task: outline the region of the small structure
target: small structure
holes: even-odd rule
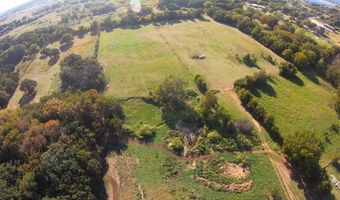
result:
[[[200,60],[206,59],[206,56],[203,54],[197,54],[191,57],[194,59],[202,59]]]

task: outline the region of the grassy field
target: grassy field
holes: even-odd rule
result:
[[[248,74],[251,74],[260,68],[276,74],[277,68],[261,58],[261,54],[271,55],[275,59],[280,61],[281,59],[253,39],[234,28],[223,25],[211,20],[210,18],[201,20],[189,21],[177,24],[167,24],[158,28],[159,33],[161,34],[186,66],[194,73],[200,73],[205,77],[212,88],[218,89],[229,88],[233,85],[234,81]],[[248,67],[239,62],[236,57],[236,52],[241,57],[248,53],[253,54],[258,58],[258,68],[254,67]],[[203,60],[196,60],[191,58],[192,56],[198,54],[204,54],[207,58]]]
[[[180,77],[189,82],[192,82],[192,77],[190,74],[181,63],[168,45],[164,41],[152,25],[149,25],[138,29],[117,29],[109,33],[102,33],[100,39],[100,46],[98,60],[104,66],[106,78],[109,80],[110,87],[107,91],[107,93],[116,97],[124,97],[145,95],[165,78],[171,75]]]
[[[219,89],[225,89],[230,88],[235,80],[257,71],[261,68],[273,73],[277,73],[277,68],[262,58],[261,54],[270,55],[279,62],[281,59],[257,42],[236,29],[217,23],[208,19],[188,21],[179,23],[175,22],[164,24],[159,26],[149,25],[141,27],[135,27],[128,29],[117,29],[112,32],[101,34],[99,56],[98,58],[105,68],[105,72],[106,76],[110,82],[110,87],[106,93],[118,97],[123,97],[147,95],[148,91],[160,82],[159,81],[170,75],[178,76],[184,79],[188,84],[192,83],[193,74],[200,73],[206,78],[210,88]],[[254,54],[258,59],[258,67],[250,68],[239,62],[236,58],[236,52],[239,52],[240,57],[248,53]],[[234,101],[229,93],[221,93],[220,95],[228,109],[234,115],[238,117],[245,117],[234,105]],[[196,54],[203,54],[208,57],[204,60],[195,60],[190,57]]]
[[[82,57],[91,57],[93,53],[95,42],[95,36],[86,35],[83,39],[75,38],[74,43],[70,50],[63,52],[61,52],[59,61],[55,65],[49,66],[48,64],[49,58],[40,59],[40,54],[38,54],[36,59],[30,64],[25,63],[21,64],[17,67],[20,73],[21,80],[28,79],[37,80],[37,85],[36,89],[37,93],[33,101],[36,102],[43,96],[47,95],[59,90],[59,80],[60,67],[59,63],[70,53],[74,53],[82,55]],[[9,103],[8,108],[15,108],[19,106],[19,102],[22,96],[23,96],[23,92],[19,90],[19,86],[15,92]],[[49,48],[59,48],[59,42],[50,45]]]
[[[306,76],[298,72],[298,77],[292,81],[286,79],[278,76],[274,77],[273,81],[268,84],[251,92],[258,98],[260,104],[264,106],[267,111],[275,117],[277,125],[281,131],[281,133],[284,137],[297,131],[302,130],[309,130],[321,136],[333,123],[339,123],[336,113],[332,107],[332,99],[334,95],[334,89],[327,83],[317,77],[312,77],[313,74]],[[321,162],[327,162],[329,156],[333,157],[339,155],[339,150],[337,153],[335,149],[329,149],[330,155],[324,154],[326,160]],[[333,145],[330,147],[335,148],[340,145],[339,143]],[[330,153],[335,151],[336,154]],[[339,141],[338,139],[333,141]]]
[[[283,191],[280,188],[280,184],[270,163],[266,155],[259,154],[255,155],[251,154],[246,154],[251,164],[251,179],[253,180],[254,184],[250,190],[242,193],[220,192],[214,191],[195,182],[192,171],[186,167],[192,163],[192,161],[178,161],[183,168],[176,176],[169,178],[165,177],[166,170],[163,165],[167,157],[164,153],[157,149],[133,143],[129,145],[128,149],[122,155],[117,157],[122,166],[118,167],[118,173],[125,186],[130,185],[132,188],[123,188],[123,200],[125,195],[134,196],[132,192],[137,193],[138,191],[133,189],[132,181],[125,182],[130,177],[134,177],[134,181],[136,185],[140,185],[144,194],[146,199],[188,199],[189,194],[196,194],[205,199],[236,199],[234,200],[243,199],[266,199],[266,195],[273,186],[277,186],[282,195]],[[224,154],[219,157],[232,158],[233,154]],[[131,168],[127,169],[123,167],[128,163]],[[130,174],[129,174],[125,171],[130,171]]]
[[[157,143],[164,143],[164,138],[168,132],[169,128],[164,122],[162,118],[162,114],[160,108],[144,102],[144,101],[140,100],[136,99],[138,100],[131,100],[123,102],[122,105],[124,112],[126,115],[126,125],[136,131],[140,127],[144,124],[150,125],[151,126],[155,128],[156,132],[156,137],[154,138],[154,142]]]

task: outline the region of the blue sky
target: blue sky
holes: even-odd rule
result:
[[[17,6],[27,2],[31,0],[0,0],[0,13],[1,13]]]

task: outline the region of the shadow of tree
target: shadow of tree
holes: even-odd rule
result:
[[[271,97],[275,97],[276,99],[277,95],[277,94],[273,87],[267,82],[266,83],[259,85],[256,86],[250,90],[253,95],[259,98],[260,96],[261,98],[261,92],[266,94]],[[271,80],[268,82],[275,83],[274,80]]]
[[[197,18],[178,19],[170,20],[162,20],[156,21],[144,22],[136,24],[125,24],[118,26],[108,26],[103,29],[106,32],[112,32],[115,28],[128,29],[135,30],[141,28],[142,26],[146,26],[150,24],[152,24],[155,26],[171,25],[178,24],[183,22],[190,21],[194,22],[196,20],[209,22],[210,20],[203,17],[199,17]]]
[[[307,78],[314,83],[319,85],[320,83],[318,79],[319,76],[318,75],[315,71],[311,70],[300,70],[301,73]]]
[[[21,98],[19,101],[19,103],[20,107],[24,107],[23,106],[28,104],[34,99],[36,95],[36,91],[35,90],[33,94],[29,94],[25,93]]]
[[[304,81],[303,83],[302,78],[301,80],[298,76],[288,77],[283,76],[284,78],[293,83],[301,87],[304,86]]]
[[[68,43],[64,44],[59,47],[60,51],[64,52],[68,50],[72,47],[73,43],[72,41],[72,43]]]
[[[290,177],[295,181],[298,183],[298,188],[302,190],[303,190],[304,195],[307,200],[319,199],[326,200],[334,200],[336,199],[334,195],[333,194],[329,192],[325,194],[319,195],[314,192],[313,191],[306,183],[301,176],[297,166],[296,166],[290,162],[285,162],[286,167],[290,169],[291,171]]]
[[[59,60],[59,56],[57,57],[51,57],[49,61],[48,60],[48,65],[51,66],[55,65],[58,61]]]

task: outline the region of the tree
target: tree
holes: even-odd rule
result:
[[[205,94],[206,93],[208,89],[206,81],[205,81],[201,75],[197,74],[195,77],[195,83],[197,87],[202,94]]]
[[[37,82],[34,80],[27,79],[23,80],[20,84],[20,90],[24,92],[26,96],[27,95],[30,96],[35,93],[35,89],[37,85]]]
[[[69,33],[67,33],[63,35],[60,40],[60,44],[63,45],[68,45],[68,46],[72,44],[73,39],[73,35]]]
[[[95,89],[99,91],[103,91],[106,87],[106,81],[103,72],[103,67],[99,64],[97,60],[93,59],[83,59],[82,60],[80,56],[76,56],[72,54],[66,58],[62,63],[62,70],[60,74],[61,82],[61,89],[64,91],[68,89],[71,90],[78,90],[85,91],[91,89]]]
[[[166,107],[178,110],[183,108],[183,104],[185,104],[186,93],[184,89],[184,84],[183,80],[171,76],[167,78],[157,87],[156,92],[157,98],[160,104]]]
[[[285,152],[290,160],[295,164],[305,180],[312,188],[315,192],[322,193],[326,193],[330,191],[331,187],[326,173],[319,165],[319,161],[323,150],[323,146],[320,138],[315,133],[307,131],[299,131],[294,134],[287,137],[284,141],[283,147]]]
[[[251,54],[246,54],[242,59],[243,63],[247,65],[248,66],[253,67],[251,66],[256,66],[256,59],[255,57],[250,55]]]
[[[293,64],[285,62],[286,63],[280,63],[279,68],[279,73],[281,76],[288,77],[294,77],[296,75],[297,71],[296,67]]]
[[[60,53],[59,49],[53,48],[54,49],[50,49],[49,53],[50,59],[48,63],[49,65],[53,65],[58,61],[60,57]]]
[[[308,67],[309,63],[309,61],[306,55],[302,52],[297,52],[295,55],[294,60],[295,64],[300,68],[304,68]]]
[[[153,128],[148,125],[142,125],[144,126],[140,127],[136,133],[137,138],[141,140],[152,140],[156,133],[155,132],[154,128]]]
[[[90,28],[92,36],[93,35],[97,35],[99,31],[99,26],[98,22],[94,20],[91,24]]]

